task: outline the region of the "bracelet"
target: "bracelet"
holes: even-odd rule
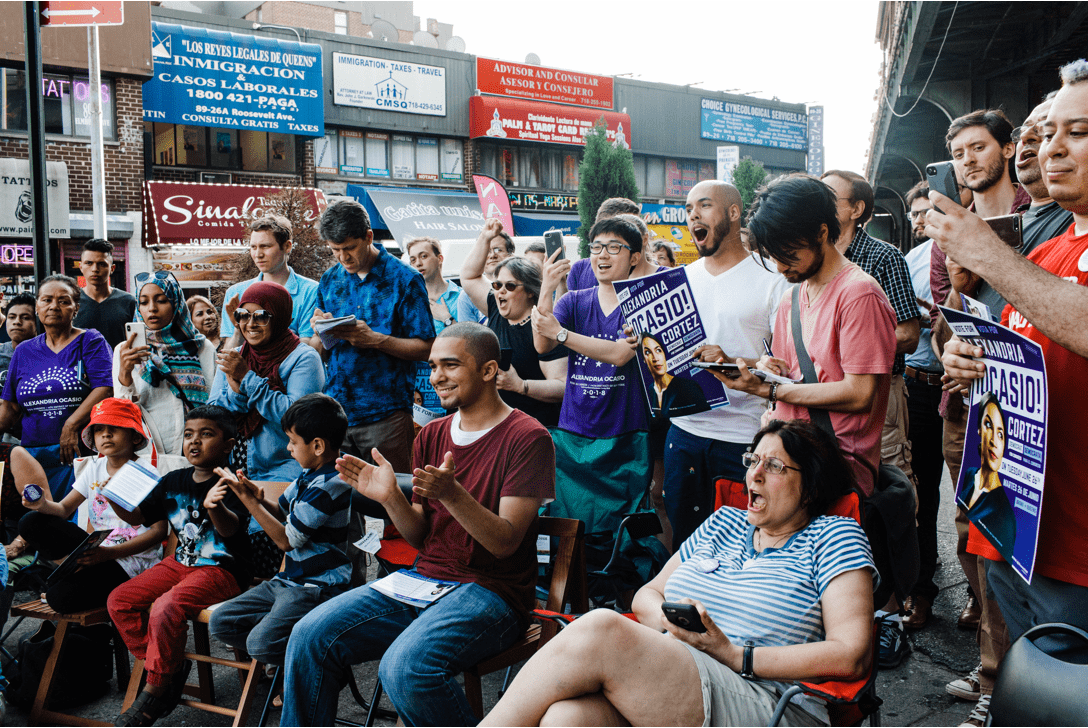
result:
[[[772,411],[776,409],[777,397],[777,392],[778,382],[771,383],[770,397],[771,409]]]
[[[529,380],[523,380],[523,385],[522,392],[523,396],[529,396]]]
[[[741,677],[747,679],[753,679],[756,677],[754,671],[754,642],[749,640],[744,643],[742,662],[742,668],[740,674]]]

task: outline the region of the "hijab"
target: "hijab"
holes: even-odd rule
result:
[[[269,339],[259,346],[253,346],[246,341],[241,348],[241,355],[255,375],[267,379],[270,389],[286,394],[286,387],[279,374],[279,366],[298,346],[301,340],[296,333],[289,328],[292,321],[293,303],[290,293],[282,286],[272,282],[260,281],[250,285],[240,298],[239,306],[252,302],[272,315],[269,325],[271,330]],[[251,408],[240,423],[240,435],[244,438],[250,437],[265,420],[256,410]]]
[[[171,273],[164,271],[156,271],[152,273],[142,273],[136,276],[137,299],[145,286],[154,284],[161,289],[173,307],[173,319],[167,326],[157,331],[147,330],[146,335],[151,355],[141,369],[141,377],[154,388],[165,381],[170,390],[190,408],[206,403],[208,399],[208,385],[201,366],[200,355],[205,339],[192,322],[181,287]],[[133,320],[146,324],[138,305]]]

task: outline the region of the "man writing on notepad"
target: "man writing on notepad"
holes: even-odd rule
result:
[[[421,553],[409,577],[458,583],[424,610],[386,596],[368,584],[321,604],[295,626],[287,650],[283,725],[332,725],[340,692],[352,665],[382,657],[378,675],[405,725],[473,725],[477,722],[455,675],[510,646],[524,634],[528,612],[535,605],[537,509],[554,494],[554,448],[547,430],[531,417],[506,405],[499,397],[496,382],[500,353],[498,340],[488,328],[475,323],[458,323],[443,330],[430,352],[431,380],[444,408],[458,412],[427,424],[416,437],[413,455],[413,491],[410,502],[397,486],[394,469],[377,447],[372,453],[376,466],[349,455],[337,461],[342,477],[362,494],[382,504],[398,531]]]

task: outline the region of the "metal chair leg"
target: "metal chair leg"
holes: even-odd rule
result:
[[[282,671],[282,666],[276,666],[273,676],[271,685],[262,710],[259,720],[257,724],[258,728],[263,728],[266,722],[269,711],[272,706],[272,702],[277,694],[277,687],[281,685]]]

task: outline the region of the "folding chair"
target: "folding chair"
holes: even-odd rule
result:
[[[1085,704],[1085,696],[1088,691],[1088,665],[1083,663],[1088,654],[1088,632],[1068,624],[1049,623],[1033,627],[1014,642],[1003,659],[993,693],[986,725],[1001,726],[1030,725],[1085,725],[1088,714]],[[1044,645],[1037,644],[1037,640],[1056,635],[1080,644],[1079,658],[1076,663],[1048,653]]]
[[[211,643],[208,628],[212,616],[219,603],[202,610],[192,621],[194,634],[195,652],[185,653],[185,657],[196,662],[197,684],[186,684],[180,704],[207,712],[233,718],[233,726],[245,725],[248,720],[260,676],[265,664],[235,649],[235,661],[211,656]],[[234,708],[218,705],[216,701],[212,668],[213,664],[237,669],[242,689],[238,704]],[[122,712],[128,709],[136,699],[143,684],[144,660],[137,659],[134,664],[128,688],[122,708]],[[263,487],[267,498],[276,498],[285,491],[289,483],[272,481],[255,481],[257,485]],[[176,535],[171,533],[167,553],[172,553],[176,544]]]

